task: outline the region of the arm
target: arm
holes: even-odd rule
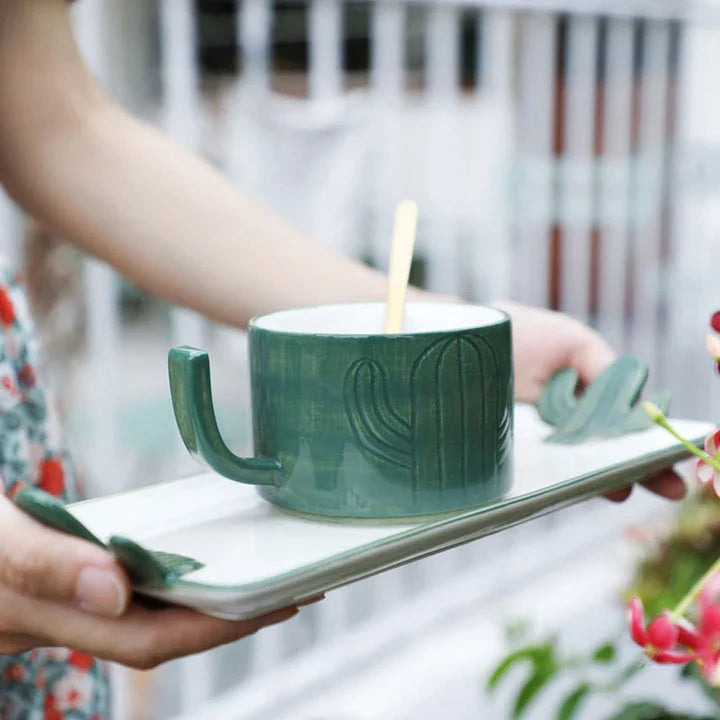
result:
[[[149,126],[134,119],[106,97],[82,63],[73,40],[65,0],[0,0],[6,14],[0,18],[0,106],[14,109],[0,114],[0,179],[20,205],[87,251],[110,263],[131,280],[164,299],[193,308],[217,320],[243,327],[252,315],[283,307],[385,297],[385,276],[313,241],[250,199],[220,173]]]

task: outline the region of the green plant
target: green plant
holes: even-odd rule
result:
[[[547,717],[556,720],[571,720],[584,718],[583,711],[591,697],[599,695],[616,700],[617,708],[606,720],[718,720],[720,716],[720,700],[717,690],[705,679],[696,663],[690,663],[679,669],[678,681],[692,682],[700,694],[719,706],[717,713],[704,715],[692,715],[650,700],[642,701],[627,698],[627,683],[646,666],[646,659],[627,663],[617,651],[622,638],[610,640],[582,654],[564,654],[556,638],[542,638],[528,643],[527,623],[516,622],[505,631],[512,649],[497,665],[487,681],[487,689],[490,693],[508,680],[511,670],[524,666],[526,673],[516,690],[511,713],[512,720],[519,720],[553,683],[574,683]],[[700,492],[694,494],[682,503],[677,514],[665,531],[646,537],[646,549],[629,587],[622,593],[623,601],[635,596],[642,597],[650,614],[661,613],[664,608],[677,605],[686,594],[687,588],[700,580],[714,560],[720,555],[720,499],[714,493]]]
[[[694,715],[671,709],[657,702],[624,699],[627,682],[645,667],[645,661],[634,661],[629,663],[621,658],[615,641],[605,642],[584,654],[563,654],[555,637],[543,641],[514,649],[499,662],[487,680],[487,691],[492,692],[502,683],[514,667],[523,666],[528,669],[515,694],[510,717],[514,720],[520,720],[551,683],[573,681],[571,686],[553,710],[545,710],[548,720],[575,720],[584,718],[584,709],[592,696],[610,697],[617,701],[617,709],[606,720],[718,720],[720,716],[720,704],[716,714]],[[682,667],[681,677],[696,684],[700,692],[717,703],[716,691],[706,682],[693,663]]]

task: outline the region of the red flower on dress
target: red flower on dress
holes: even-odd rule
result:
[[[63,715],[57,708],[55,698],[52,694],[47,694],[44,699],[44,711],[43,716],[44,720],[64,720]]]
[[[22,399],[22,393],[18,389],[15,384],[12,377],[6,375],[0,378],[0,387],[6,392],[8,397],[16,399]]]
[[[7,667],[3,674],[3,680],[10,682],[22,682],[25,678],[25,669],[22,665],[18,664],[12,664]]]
[[[21,385],[29,388],[33,387],[36,383],[36,375],[33,367],[27,362],[20,370],[18,373],[18,379]]]
[[[12,325],[15,320],[15,310],[6,288],[0,288],[0,319],[5,327]]]
[[[88,708],[92,701],[94,680],[91,674],[86,671],[75,668],[71,668],[54,686],[53,690],[55,706],[61,713],[67,713],[80,708]]]
[[[70,654],[68,661],[69,664],[79,669],[85,670],[89,670],[94,662],[94,658],[90,655],[73,650]]]
[[[40,465],[39,472],[39,481],[38,486],[43,490],[56,497],[60,496],[64,489],[64,472],[61,460],[56,458],[43,461]]]

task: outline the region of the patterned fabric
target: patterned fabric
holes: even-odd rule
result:
[[[10,497],[25,485],[37,486],[68,503],[80,498],[81,492],[69,457],[65,449],[56,410],[42,386],[44,371],[38,340],[34,330],[28,303],[17,278],[0,258],[0,487]],[[109,717],[109,699],[107,671],[104,665],[88,655],[65,649],[49,648],[36,650],[17,656],[0,656],[0,720],[102,720]]]

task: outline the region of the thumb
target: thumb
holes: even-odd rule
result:
[[[0,496],[0,585],[23,595],[73,604],[90,613],[108,617],[118,617],[126,610],[131,591],[128,578],[109,552],[87,541],[65,535],[42,525],[21,512],[6,498]]]
[[[571,355],[570,366],[577,371],[584,386],[588,385],[594,380],[596,376],[616,359],[616,354],[610,346],[599,333],[583,325],[581,334],[579,334]]]

